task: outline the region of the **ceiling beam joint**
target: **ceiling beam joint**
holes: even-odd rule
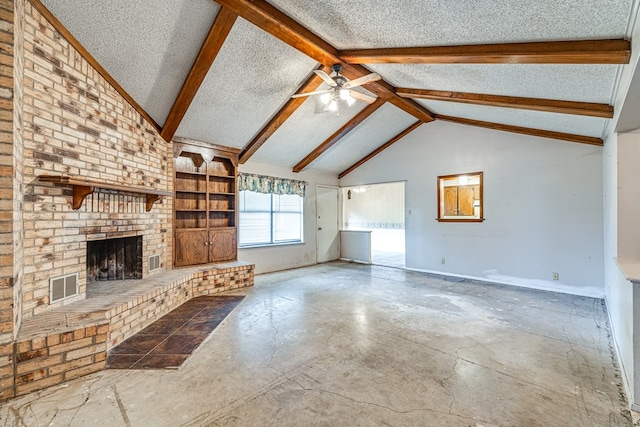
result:
[[[231,10],[243,18],[299,51],[326,66],[330,66],[343,62],[338,50],[330,44],[264,0],[215,0],[218,4]],[[420,120],[427,122],[434,121],[433,114],[419,104],[411,100],[403,99],[395,94],[395,88],[382,80],[368,84],[366,88],[380,98],[391,103]],[[342,70],[342,74],[349,79],[359,78],[372,72],[361,65],[345,65]]]

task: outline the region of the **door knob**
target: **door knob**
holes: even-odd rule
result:
[[[320,228],[319,226],[318,230],[322,230],[321,226]]]

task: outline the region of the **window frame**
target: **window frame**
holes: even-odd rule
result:
[[[473,172],[439,176],[437,178],[437,222],[484,222],[483,178],[483,171],[478,172]],[[478,185],[478,198],[473,198],[474,215],[453,215],[445,213],[445,188],[449,188],[454,187],[458,188],[471,186],[472,185]],[[462,177],[466,177],[466,179],[477,180],[477,184],[471,184],[461,183]],[[458,185],[444,185],[448,182],[453,182]],[[478,201],[478,206],[475,205]]]
[[[292,194],[291,195],[300,198],[300,212],[289,212],[300,215],[300,239],[276,241],[274,241],[276,232],[275,228],[276,226],[275,219],[276,215],[282,211],[276,211],[274,206],[276,202],[275,196],[279,197],[284,195],[272,193],[260,193],[249,190],[239,190],[238,193],[239,198],[242,197],[242,193],[246,191],[255,193],[268,195],[270,198],[270,211],[263,210],[257,211],[258,210],[247,211],[239,207],[238,212],[238,249],[248,249],[258,247],[284,246],[289,245],[304,244],[304,198],[298,195]],[[240,238],[242,223],[241,217],[243,212],[269,213],[269,232],[270,242],[241,243]]]

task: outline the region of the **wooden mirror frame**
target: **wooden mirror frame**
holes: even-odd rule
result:
[[[437,178],[437,221],[442,222],[480,222],[484,221],[483,212],[484,203],[483,198],[483,172],[471,172],[459,174],[439,176]],[[462,201],[460,198],[460,190],[464,188],[464,195]],[[455,188],[455,193],[446,191],[449,188]],[[455,194],[455,205],[451,203],[453,194]]]

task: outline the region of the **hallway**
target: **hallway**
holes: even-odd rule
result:
[[[255,276],[255,287],[243,291],[247,296],[177,370],[107,370],[10,401],[0,407],[0,425],[57,426],[290,426],[313,425],[329,426],[380,425],[407,426],[631,426],[622,396],[619,371],[613,364],[606,311],[602,300],[471,281],[451,282],[435,276],[386,267],[336,262],[305,268]]]

